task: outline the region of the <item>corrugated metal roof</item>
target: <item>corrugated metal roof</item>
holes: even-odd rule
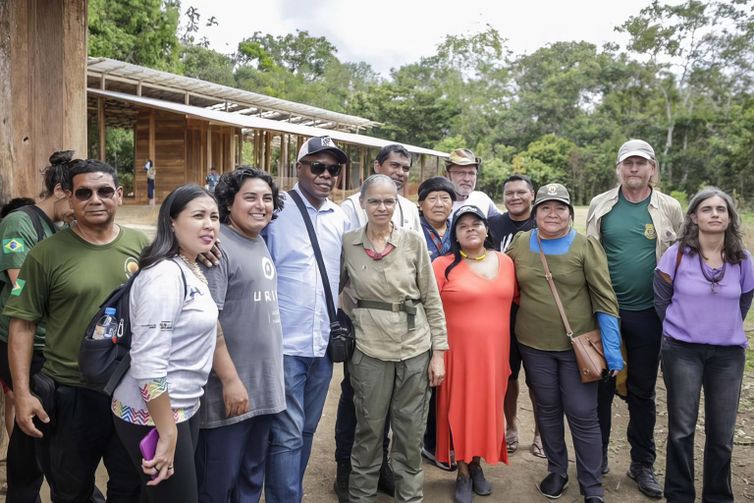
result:
[[[223,85],[140,66],[107,58],[88,57],[87,72],[90,77],[105,76],[106,80],[113,77],[130,81],[135,85],[150,86],[169,89],[180,95],[187,93],[216,100],[212,107],[227,101],[248,113],[266,113],[282,120],[298,122],[311,120],[330,123],[335,127],[346,127],[350,129],[369,128],[380,124],[368,119],[327,110],[321,108],[264,95]]]
[[[90,88],[86,90],[89,95],[128,102],[136,105],[178,113],[206,120],[213,123],[245,128],[250,128],[275,131],[283,133],[294,134],[310,137],[328,135],[334,140],[357,145],[379,148],[396,142],[388,140],[337,130],[326,129],[245,115],[238,113],[215,110],[146,97],[111,91]],[[447,157],[447,153],[411,145],[403,144],[411,153],[443,157]]]

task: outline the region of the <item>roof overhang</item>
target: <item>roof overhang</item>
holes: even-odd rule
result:
[[[334,140],[356,145],[378,148],[397,142],[389,140],[331,129],[327,129],[303,125],[282,121],[205,108],[152,98],[105,90],[88,88],[87,93],[92,96],[121,101],[138,106],[176,113],[195,118],[206,120],[213,124],[273,131],[310,137],[328,135]],[[406,144],[402,144],[410,153],[443,157],[447,157],[446,153],[431,149]]]
[[[219,109],[223,111],[238,111],[244,114],[255,115],[262,115],[266,118],[297,123],[306,123],[320,127],[326,125],[330,128],[355,131],[380,125],[379,123],[368,119],[274,97],[181,75],[171,73],[103,57],[89,57],[87,64],[88,87],[96,86],[104,90],[125,91],[140,96],[146,96],[169,101],[182,102],[205,108]]]

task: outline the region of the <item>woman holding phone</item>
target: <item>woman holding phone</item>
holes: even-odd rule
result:
[[[208,288],[206,279],[196,263],[197,255],[210,251],[219,235],[219,214],[216,201],[206,190],[196,185],[184,185],[174,190],[161,205],[155,239],[142,253],[139,262],[139,275],[134,281],[130,294],[130,316],[132,333],[131,366],[113,395],[112,410],[115,416],[115,429],[146,484],[146,495],[149,502],[198,502],[194,457],[199,428],[198,411],[201,397],[211,369],[216,338],[218,310]]]

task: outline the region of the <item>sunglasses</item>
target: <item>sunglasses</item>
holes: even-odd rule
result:
[[[307,161],[303,160],[298,162],[302,164],[310,166],[311,172],[316,176],[323,174],[327,170],[332,177],[337,177],[340,173],[342,166],[341,164],[334,164],[328,165],[322,162],[314,161]]]
[[[80,201],[87,201],[92,198],[94,192],[91,188],[83,187],[74,191],[74,196]],[[99,199],[110,199],[115,195],[116,189],[112,187],[108,186],[104,186],[96,189],[96,193]]]

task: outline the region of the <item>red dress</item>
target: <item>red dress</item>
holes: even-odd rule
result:
[[[513,261],[505,254],[489,251],[497,254],[499,263],[497,278],[488,279],[477,274],[463,261],[450,272],[449,279],[445,279],[445,269],[455,258],[451,255],[437,258],[433,263],[447,322],[449,350],[445,353],[446,379],[437,391],[437,434],[436,454],[437,460],[448,463],[453,449],[457,461],[471,462],[474,456],[483,457],[488,464],[508,461],[505,439],[504,399],[511,370],[509,362],[510,340],[510,317],[511,305],[517,291]]]

